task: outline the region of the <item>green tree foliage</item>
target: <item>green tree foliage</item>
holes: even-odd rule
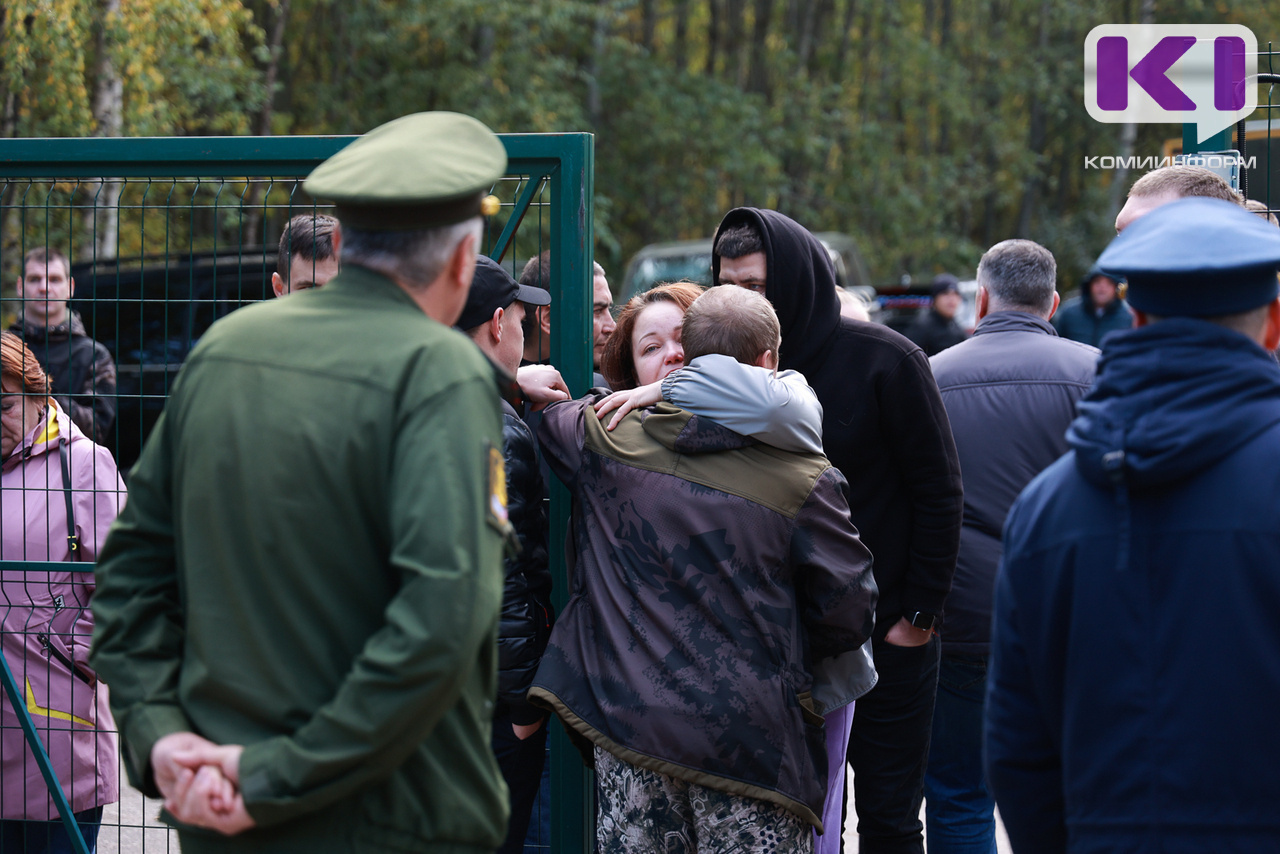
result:
[[[28,137],[151,136],[248,133],[250,117],[266,96],[252,55],[263,39],[249,11],[237,0],[8,0],[0,8],[0,135]],[[148,187],[89,181],[53,185],[17,183],[0,188],[3,215],[2,275],[7,288],[16,276],[22,249],[48,243],[79,259],[134,254],[144,251],[142,222],[134,221],[117,230],[116,212],[139,205]]]
[[[878,281],[947,270],[969,274],[985,246],[1014,235],[1039,240],[1056,252],[1065,284],[1087,266],[1109,239],[1115,205],[1133,176],[1083,168],[1087,155],[1160,154],[1163,141],[1180,135],[1177,126],[1141,126],[1127,143],[1121,126],[1097,124],[1085,113],[1082,90],[1083,42],[1094,25],[1151,19],[1156,23],[1234,22],[1249,25],[1263,42],[1280,35],[1280,6],[1260,0],[982,0],[449,0],[354,3],[328,0],[121,0],[118,18],[104,21],[103,0],[15,0],[0,12],[0,80],[5,134],[86,135],[93,132],[94,27],[106,27],[123,88],[124,134],[213,133],[358,133],[410,111],[446,108],[471,113],[501,132],[591,131],[596,134],[597,256],[618,275],[625,260],[648,241],[708,236],[725,210],[740,203],[777,207],[813,229],[855,234]]]
[[[122,136],[241,133],[249,131],[247,116],[265,97],[251,54],[262,41],[262,33],[239,0],[122,0],[114,13],[104,12],[104,4],[87,0],[9,0],[0,11],[0,96],[4,102],[4,133],[9,136],[91,136],[97,129],[90,101],[96,86],[96,31],[105,30],[104,44],[123,86]]]

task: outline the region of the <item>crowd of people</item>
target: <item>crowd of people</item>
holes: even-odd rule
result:
[[[22,322],[0,336],[0,552],[6,560],[98,561],[97,573],[6,571],[4,648],[90,850],[122,763],[133,786],[162,799],[186,851],[519,851],[539,828],[549,722],[556,717],[596,776],[596,849],[602,852],[839,852],[849,824],[863,852],[924,852],[954,852],[995,854],[997,802],[1015,851],[1257,851],[1280,838],[1265,762],[1280,592],[1269,561],[1280,556],[1273,449],[1280,446],[1280,229],[1208,170],[1168,166],[1136,181],[1098,264],[1061,307],[1053,252],[1029,239],[997,242],[977,265],[977,328],[959,330],[957,278],[937,277],[930,306],[902,336],[842,303],[828,253],[808,229],[780,212],[743,206],[725,214],[713,238],[712,287],[669,282],[633,298],[614,316],[605,269],[593,268],[593,391],[575,400],[550,359],[553,277],[547,252],[515,276],[477,251],[488,190],[507,168],[502,142],[475,119],[423,112],[374,129],[312,172],[304,188],[337,214],[295,216],[282,235],[273,299],[220,320],[194,350],[126,488],[104,443],[115,372],[66,306],[74,287],[65,258],[45,249],[25,258]],[[7,704],[0,756],[0,845],[28,852],[70,850],[68,837]],[[565,577],[551,571],[546,506],[550,477],[572,496]],[[568,604],[556,615],[550,593],[563,583]]]

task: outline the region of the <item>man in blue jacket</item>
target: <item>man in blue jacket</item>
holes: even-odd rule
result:
[[[930,854],[996,854],[994,806],[982,769],[982,725],[994,579],[1001,554],[1001,533],[1009,508],[1027,483],[1068,449],[1064,433],[1075,415],[1075,405],[1093,383],[1098,353],[1094,347],[1059,337],[1048,321],[1058,304],[1055,258],[1045,247],[1029,240],[1006,240],[988,249],[977,268],[979,321],[973,337],[932,357],[930,361],[951,425],[963,473],[964,516],[957,567],[945,609],[939,682],[925,782],[926,816]],[[1006,437],[996,449],[991,444],[995,435]]]
[[[1120,287],[1112,274],[1095,266],[1087,272],[1081,281],[1079,295],[1068,300],[1053,319],[1053,324],[1059,336],[1096,347],[1100,345],[1103,337],[1112,332],[1125,330],[1133,327],[1133,313],[1120,294]]]
[[[1010,511],[997,583],[985,731],[989,780],[1015,850],[1041,852],[1249,852],[1273,850],[1280,835],[1280,792],[1271,751],[1280,676],[1280,370],[1267,351],[1280,344],[1280,231],[1228,201],[1186,198],[1150,212],[1113,241],[1097,263],[1127,277],[1138,327],[1105,340],[1096,385],[1083,399],[1067,437],[1072,449],[1031,483]]]

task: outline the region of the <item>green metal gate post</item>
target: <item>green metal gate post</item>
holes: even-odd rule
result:
[[[0,139],[0,204],[8,204],[5,183],[18,179],[61,181],[72,179],[132,179],[243,178],[257,176],[294,180],[307,175],[318,164],[353,141],[355,136],[313,136],[305,137],[249,137],[65,139]],[[501,259],[535,194],[533,184],[548,182],[551,200],[550,243],[555,318],[552,333],[552,358],[575,396],[586,392],[591,379],[594,144],[591,134],[500,134],[509,156],[508,175],[527,176],[531,183],[519,196],[505,227],[488,252]],[[552,848],[559,854],[584,854],[593,849],[592,779],[559,725],[551,723],[552,745],[553,815]],[[570,505],[565,487],[553,482],[550,541],[556,605],[562,609],[568,598],[564,548]],[[45,755],[7,663],[0,659],[0,677],[37,757]],[[74,828],[74,820],[46,759],[41,766],[68,828]],[[18,571],[36,566],[25,562],[0,561],[0,571]],[[66,564],[42,564],[47,569],[66,569]]]
[[[1182,128],[1183,154],[1192,154],[1202,152],[1225,151],[1233,148],[1232,137],[1234,126],[1229,127],[1207,139],[1204,143],[1197,143],[1197,124],[1184,124]]]
[[[592,322],[593,240],[593,192],[594,160],[593,137],[582,135],[578,145],[566,148],[560,171],[552,180],[552,201],[556,214],[552,220],[553,276],[557,276],[551,355],[575,397],[584,393],[590,385],[592,370]],[[553,719],[552,800],[552,851],[561,854],[586,854],[594,849],[594,776],[582,765],[564,730]],[[565,537],[556,533],[569,530],[570,498],[564,485],[553,479],[551,486],[551,519],[550,564],[555,572],[556,608],[562,613],[568,598],[568,584]],[[565,329],[582,330],[581,334],[555,335],[563,323]],[[589,283],[575,293],[572,284]]]

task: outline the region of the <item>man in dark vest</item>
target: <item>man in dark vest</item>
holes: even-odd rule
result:
[[[956,571],[946,608],[942,640],[942,659],[925,788],[929,850],[935,854],[996,851],[994,806],[982,769],[982,726],[994,578],[1001,554],[1001,532],[1010,506],[1028,482],[1067,450],[1065,431],[1075,415],[1075,403],[1093,383],[1098,352],[1094,347],[1059,337],[1048,321],[1058,305],[1055,259],[1047,249],[1029,240],[1006,240],[988,249],[978,265],[977,327],[972,338],[930,358],[931,365],[950,419],[964,478],[965,511]]]

